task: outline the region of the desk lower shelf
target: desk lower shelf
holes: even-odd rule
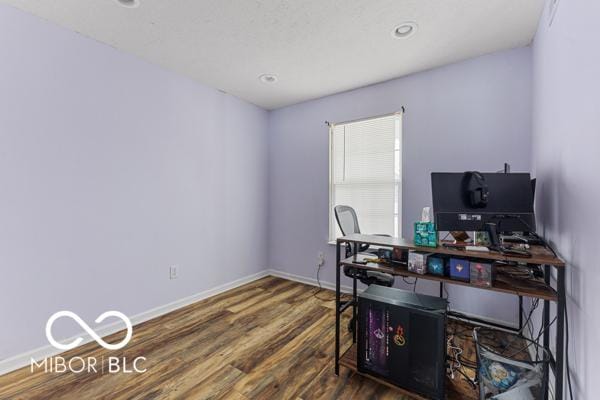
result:
[[[511,282],[497,279],[493,282],[493,286],[489,287],[474,285],[468,282],[450,279],[450,277],[427,274],[422,275],[408,271],[407,267],[402,265],[394,266],[375,263],[359,264],[355,264],[352,256],[341,261],[340,266],[350,266],[360,269],[383,272],[396,276],[410,277],[414,278],[470,287],[486,290],[506,293],[515,295],[542,299],[556,302],[558,298],[557,292],[552,287],[545,285],[540,280],[540,285],[530,286],[517,286],[518,282]],[[363,254],[359,254],[358,259],[366,258]],[[366,255],[367,258],[374,257],[371,255]]]

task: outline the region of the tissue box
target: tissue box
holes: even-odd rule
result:
[[[489,287],[493,286],[493,282],[495,275],[495,269],[492,263],[482,260],[476,260],[470,262],[470,282],[475,285],[485,287]]]
[[[427,259],[430,254],[422,252],[414,251],[410,251],[408,257],[408,270],[411,272],[423,275],[427,270]]]
[[[438,238],[438,234],[435,227],[435,223],[431,222],[414,222],[414,242],[416,246],[437,247]]]
[[[470,264],[468,260],[457,258],[451,258],[449,263],[450,267],[449,270],[449,274],[451,279],[459,280],[469,282],[470,280]]]
[[[429,274],[443,276],[445,273],[445,260],[443,257],[439,256],[429,256],[427,259],[427,270]]]

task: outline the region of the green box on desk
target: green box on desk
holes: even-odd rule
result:
[[[431,222],[414,222],[414,242],[416,246],[437,247],[438,238],[438,234],[436,230],[435,223]]]

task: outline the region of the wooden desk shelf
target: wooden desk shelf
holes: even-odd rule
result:
[[[414,243],[403,239],[380,236],[353,234],[338,239],[339,243],[353,242],[364,243],[376,246],[381,246],[426,252],[466,258],[474,258],[485,259],[494,261],[523,262],[536,265],[551,265],[557,267],[565,267],[564,261],[558,258],[549,250],[542,246],[531,246],[530,251],[532,257],[528,258],[509,256],[496,252],[486,252],[468,251],[440,246],[435,248],[431,247],[427,247],[415,246]]]
[[[539,280],[540,286],[523,286],[519,287],[512,283],[497,278],[494,282],[494,286],[490,287],[477,286],[467,282],[452,279],[446,276],[427,274],[422,275],[408,271],[407,267],[402,265],[377,264],[377,263],[358,264],[354,263],[354,257],[349,257],[339,262],[343,266],[350,266],[356,268],[384,272],[393,275],[440,282],[457,285],[472,287],[479,289],[506,293],[515,295],[542,299],[556,302],[558,298],[557,293],[553,288],[544,284],[543,280]],[[373,255],[357,254],[357,260],[364,260],[364,258],[373,258]]]

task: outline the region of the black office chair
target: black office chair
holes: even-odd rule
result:
[[[391,287],[394,283],[394,279],[393,275],[376,271],[371,271],[355,268],[345,265],[343,270],[345,275],[351,278],[355,278],[366,285],[376,284],[382,286]],[[352,207],[343,205],[334,206],[334,211],[337,222],[343,235],[361,234],[356,213]],[[369,249],[369,244],[360,244],[357,252],[366,252],[377,256],[377,250]],[[350,256],[355,252],[351,244],[346,242],[346,257]],[[354,327],[354,320],[351,320],[348,326],[349,331],[353,331]],[[376,236],[385,236],[390,237],[390,235],[382,234]]]

